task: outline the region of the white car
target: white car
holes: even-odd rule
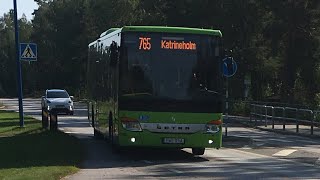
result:
[[[46,96],[42,96],[41,104],[42,108],[43,109],[49,111],[49,112],[64,113],[72,115],[74,114],[74,107],[73,100],[73,96],[69,96],[69,95],[66,90],[58,89],[49,89],[51,90],[46,90],[45,95]]]

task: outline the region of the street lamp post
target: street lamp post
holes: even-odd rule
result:
[[[13,0],[14,8],[14,16],[15,34],[15,38],[16,52],[17,70],[17,80],[19,100],[19,111],[20,127],[24,127],[24,123],[23,108],[23,103],[22,98],[23,100],[22,86],[22,82],[21,65],[20,59],[19,42],[19,33],[18,26],[17,9],[17,4],[16,0]]]

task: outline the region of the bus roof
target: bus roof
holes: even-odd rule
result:
[[[96,41],[91,42],[88,46],[89,47],[97,43],[97,39]]]
[[[100,37],[100,38],[115,31],[121,29],[119,28],[111,28],[101,34]]]
[[[125,26],[122,28],[122,32],[158,32],[177,33],[198,34],[211,35],[222,37],[222,34],[220,30],[205,29],[195,28],[179,27],[175,27],[157,26]]]
[[[121,32],[152,32],[163,33],[161,32],[170,33],[175,33],[194,34],[199,34],[217,36],[222,37],[222,34],[220,30],[204,29],[197,28],[177,27],[156,26],[155,26],[125,26],[121,28],[111,28],[106,31],[102,33],[98,39],[92,42],[88,45],[89,47],[95,44],[100,40],[103,38],[114,35],[115,34]]]

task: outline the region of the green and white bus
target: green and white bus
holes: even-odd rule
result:
[[[193,155],[203,155],[206,148],[220,148],[222,144],[222,115],[223,99],[222,95],[223,89],[223,78],[221,70],[222,58],[222,49],[221,44],[222,33],[218,30],[177,27],[147,26],[126,26],[121,28],[114,28],[102,33],[98,39],[89,44],[87,71],[88,117],[94,129],[94,136],[107,138],[114,147],[152,147],[175,148],[192,148]]]

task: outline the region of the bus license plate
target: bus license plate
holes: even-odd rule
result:
[[[164,144],[184,144],[185,143],[184,139],[180,138],[164,138],[163,141]]]

